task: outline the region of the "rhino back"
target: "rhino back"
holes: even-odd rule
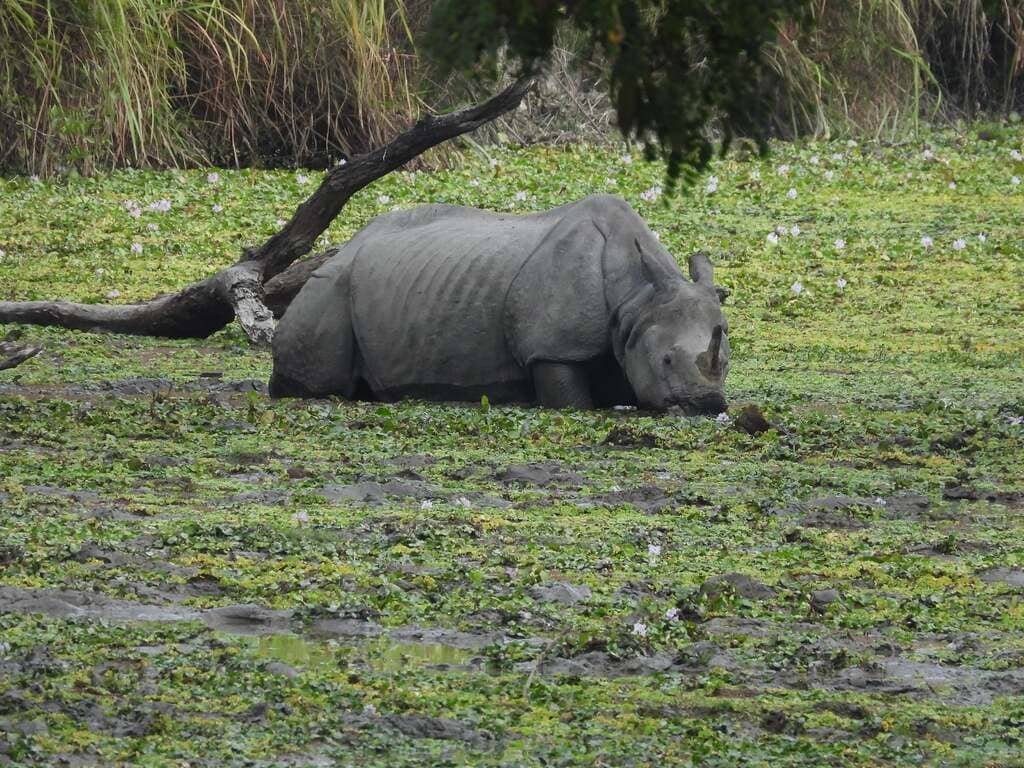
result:
[[[355,333],[362,356],[364,375],[376,395],[389,399],[410,396],[467,399],[486,394],[494,400],[528,399],[530,389],[526,371],[520,366],[507,343],[503,309],[509,286],[552,224],[548,217],[501,216],[477,210],[443,206],[429,206],[397,215],[384,226],[377,226],[364,241],[353,266],[351,295]]]

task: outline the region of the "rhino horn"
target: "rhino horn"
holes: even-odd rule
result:
[[[650,283],[660,290],[680,281],[680,276],[661,261],[646,254],[640,244],[639,240],[634,237],[634,243],[640,256],[641,266],[645,277]]]
[[[709,287],[713,287],[713,268],[709,259],[705,253],[701,252],[696,252],[689,257],[689,269],[692,280],[696,283]]]
[[[723,327],[720,325],[716,325],[713,331],[707,352],[707,359],[709,368],[712,373],[718,373],[720,369],[721,363],[719,356],[723,334]]]

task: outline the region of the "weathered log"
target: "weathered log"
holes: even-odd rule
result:
[[[239,262],[206,279],[190,285],[173,294],[161,295],[141,304],[117,305],[84,304],[61,301],[0,302],[0,322],[58,326],[71,329],[178,338],[206,338],[237,318],[251,341],[266,345],[272,339],[276,315],[280,315],[314,269],[327,257],[322,255],[289,267],[309,250],[355,193],[439,144],[469,132],[517,107],[534,83],[533,77],[523,77],[489,100],[464,109],[437,116],[426,116],[385,146],[360,155],[330,170],[316,191],[300,205],[286,225],[261,246],[245,250]]]

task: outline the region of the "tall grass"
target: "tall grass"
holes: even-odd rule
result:
[[[808,31],[784,26],[769,54],[778,79],[777,122],[784,133],[867,133],[892,136],[916,127],[921,118],[932,120],[1003,111],[1024,106],[1024,5],[1016,0],[813,0],[815,23]]]
[[[107,165],[241,164],[271,160],[324,165],[329,157],[360,151],[389,135],[417,109],[409,28],[402,0],[0,0],[0,167],[44,173],[61,164],[72,164],[86,172]]]

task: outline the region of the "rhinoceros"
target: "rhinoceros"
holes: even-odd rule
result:
[[[408,397],[436,400],[480,400],[483,395],[491,402],[539,402],[542,406],[584,408],[634,405],[659,411],[676,407],[689,414],[718,413],[726,409],[723,387],[729,364],[728,328],[709,259],[701,253],[689,258],[690,281],[640,217],[621,197],[597,195],[541,213],[528,215],[501,214],[437,203],[393,212],[374,219],[314,272],[280,320],[273,342],[272,396],[329,397],[391,401]]]

